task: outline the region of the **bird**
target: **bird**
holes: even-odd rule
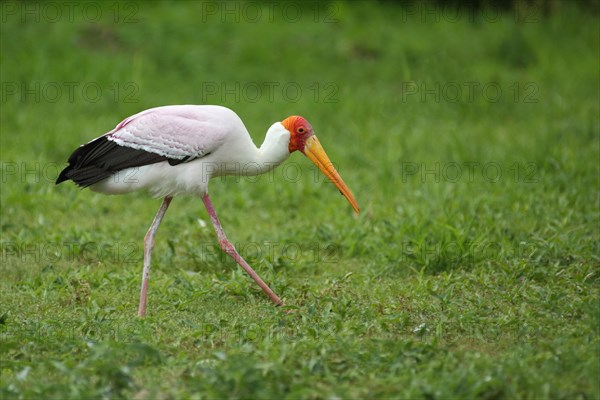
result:
[[[216,105],[170,105],[148,109],[126,118],[108,132],[78,147],[68,159],[68,164],[57,177],[56,184],[70,180],[80,187],[108,195],[124,194],[140,190],[145,191],[156,198],[162,198],[162,202],[144,238],[143,267],[138,316],[145,317],[147,309],[147,297],[151,260],[157,231],[174,196],[193,195],[201,198],[213,225],[222,250],[231,257],[244,269],[276,306],[284,305],[282,300],[259,276],[241,256],[227,237],[219,220],[208,193],[208,183],[211,178],[227,175],[256,175],[268,172],[283,162],[295,151],[299,151],[315,164],[345,197],[358,215],[360,209],[353,195],[338,173],[318,140],[310,123],[301,116],[293,115],[271,125],[261,146],[257,147],[239,116],[231,109]]]

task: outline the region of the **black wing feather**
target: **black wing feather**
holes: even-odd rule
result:
[[[148,165],[164,161],[168,161],[170,165],[175,165],[192,160],[186,160],[171,159],[158,154],[136,149],[126,147],[109,140],[106,136],[102,136],[87,144],[80,146],[68,159],[69,165],[61,172],[56,181],[56,185],[67,180],[72,180],[78,185],[82,187],[87,187],[111,176],[120,170]]]

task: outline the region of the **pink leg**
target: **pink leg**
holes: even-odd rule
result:
[[[165,197],[151,225],[144,238],[144,260],[140,300],[138,312],[138,317],[144,317],[146,313],[147,296],[147,292],[150,268],[152,252],[155,244],[155,236],[159,226],[170,204],[172,197]]]
[[[238,253],[234,247],[229,241],[226,236],[219,221],[208,194],[205,194],[202,199],[211,219],[218,237],[220,245],[223,251],[232,257],[252,278],[270,298],[276,306],[282,306],[283,302],[256,273]]]

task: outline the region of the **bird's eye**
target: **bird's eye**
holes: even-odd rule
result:
[[[304,133],[305,131],[306,130],[302,127],[301,127],[299,128],[298,129],[298,133]]]

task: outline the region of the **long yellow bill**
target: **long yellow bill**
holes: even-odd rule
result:
[[[304,153],[336,186],[341,193],[345,196],[357,214],[361,211],[350,190],[336,170],[324,150],[316,136],[312,135],[305,142]]]

